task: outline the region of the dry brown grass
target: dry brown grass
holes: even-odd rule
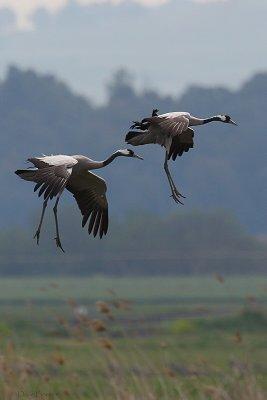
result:
[[[109,302],[96,302],[97,318],[87,315],[87,310],[72,299],[68,300],[71,318],[57,316],[55,320],[59,328],[64,330],[67,336],[52,338],[50,342],[46,339],[36,339],[34,343],[35,351],[27,349],[18,338],[18,332],[13,333],[14,340],[7,340],[2,346],[0,357],[0,400],[62,400],[66,399],[77,400],[266,400],[267,395],[249,362],[245,364],[237,360],[233,360],[228,371],[212,368],[207,360],[200,355],[197,362],[173,362],[172,352],[175,345],[161,337],[157,345],[157,355],[155,359],[146,348],[140,345],[138,340],[128,340],[127,331],[120,327],[121,341],[112,334],[112,326],[117,323],[113,316],[120,311],[130,312],[132,306],[125,300],[117,300],[112,292],[113,299]],[[239,330],[228,338],[232,346],[245,350],[243,336]]]

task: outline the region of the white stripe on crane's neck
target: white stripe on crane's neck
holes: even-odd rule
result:
[[[121,149],[116,151],[115,151],[112,155],[102,162],[103,163],[103,167],[106,166],[112,162],[113,162],[114,159],[118,157],[123,156],[128,157],[126,156],[131,156],[131,150],[125,149]]]
[[[78,161],[78,168],[76,169],[81,169],[90,170],[99,169],[104,167],[108,165],[116,158],[120,156],[126,156],[130,153],[125,150],[124,150],[118,150],[106,159],[102,161],[96,161],[84,156],[80,155],[71,156],[74,158]]]
[[[204,119],[203,124],[206,124],[212,122],[225,122],[225,117],[220,116],[220,115],[218,116],[214,116],[210,118]],[[222,119],[224,118],[224,120]]]
[[[110,156],[106,159],[100,162],[94,162],[95,164],[95,169],[100,168],[102,168],[108,165],[113,162],[116,158],[121,156],[125,156],[129,155],[129,151],[125,149],[126,150],[118,150],[115,152]]]
[[[190,120],[189,126],[196,126],[206,124],[217,121],[221,122],[225,122],[222,120],[222,116],[215,116],[208,118],[199,118],[191,116],[190,117],[189,122]]]

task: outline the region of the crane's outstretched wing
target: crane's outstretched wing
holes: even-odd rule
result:
[[[164,136],[159,132],[155,130],[153,131],[145,130],[147,131],[129,131],[126,135],[125,139],[126,143],[136,146],[148,144],[157,144],[155,143],[162,145],[164,144]]]
[[[44,193],[44,199],[52,198],[63,192],[70,177],[72,172],[72,168],[78,161],[70,157],[67,164],[50,165],[40,160],[39,168],[19,170],[18,169],[15,173],[23,179],[29,181],[35,182],[36,184],[34,191],[40,189],[38,193],[39,197]],[[35,163],[35,159],[29,159],[35,166],[38,163]]]
[[[149,130],[153,131],[156,128],[160,129],[161,133],[165,136],[169,136],[173,137],[180,134],[188,129],[189,125],[189,119],[187,116],[183,115],[176,115],[179,113],[170,113],[170,114],[155,116],[148,118],[144,119],[143,121],[150,123],[150,125]]]
[[[154,116],[147,118],[143,119],[139,126],[147,126],[147,130],[135,131],[130,131],[126,136],[125,140],[127,143],[135,146],[148,144],[155,143],[166,147],[167,151],[169,151],[171,146],[172,138],[179,136],[186,132],[189,126],[189,120],[188,116],[177,113],[171,113],[158,116]],[[135,124],[136,128],[138,129],[138,123]]]
[[[155,125],[151,125],[147,131],[129,131],[125,137],[125,141],[129,144],[136,146],[148,144],[156,143],[162,146],[165,146],[168,152],[169,160],[171,156],[174,161],[177,157],[177,155],[181,156],[184,152],[188,152],[190,148],[193,148],[194,142],[193,143],[194,132],[192,128],[188,128],[180,133],[173,136],[171,135],[165,135],[161,128]],[[170,143],[168,142],[170,138]]]
[[[84,227],[89,219],[88,233],[93,232],[94,238],[98,233],[101,239],[104,233],[106,236],[108,229],[108,204],[106,196],[106,192],[107,188],[104,180],[98,176],[88,171],[82,171],[81,173],[70,178],[66,187],[73,195],[77,203],[83,217],[82,223],[82,227]]]
[[[60,155],[55,155],[36,157],[32,157],[27,160],[27,161],[31,162],[34,166],[38,168],[38,169],[43,168],[54,166],[54,167],[59,166],[65,165],[70,166],[74,166],[78,161],[74,158],[71,156],[66,155],[62,155],[58,154]]]
[[[176,160],[178,154],[181,157],[184,152],[188,152],[190,148],[193,148],[194,144],[193,138],[194,136],[194,130],[190,128],[188,128],[184,133],[183,131],[180,135],[172,137],[172,141],[170,149],[168,153],[168,159],[173,158],[171,159]]]

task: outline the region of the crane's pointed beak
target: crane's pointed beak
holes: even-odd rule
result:
[[[138,159],[142,160],[144,159],[140,156],[136,154],[135,153],[133,157],[135,158],[139,158]]]
[[[238,124],[232,120],[230,120],[229,123],[234,125],[237,126],[238,126]]]

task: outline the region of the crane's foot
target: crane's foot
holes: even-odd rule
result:
[[[185,205],[184,204],[184,203],[180,201],[182,200],[178,199],[180,198],[176,196],[176,193],[175,195],[174,193],[169,196],[172,197],[177,204]]]
[[[37,245],[39,245],[40,234],[40,230],[38,229],[35,234],[33,238],[37,240],[36,241]]]
[[[175,188],[171,188],[171,191],[172,193],[170,197],[172,197],[177,204],[180,203],[178,204],[184,205],[184,203],[180,200],[181,196],[182,198],[186,198],[184,196],[180,194],[176,188],[174,187]]]
[[[178,190],[174,184],[173,190],[177,197],[180,197],[185,199],[186,197],[181,194]]]
[[[181,198],[179,197],[183,198],[187,198],[181,194],[174,183],[172,179],[171,180],[171,190],[173,195],[174,193],[176,197]]]
[[[62,246],[61,243],[59,236],[58,236],[55,238],[57,247],[61,249],[63,253],[64,252],[65,254],[65,251]]]

